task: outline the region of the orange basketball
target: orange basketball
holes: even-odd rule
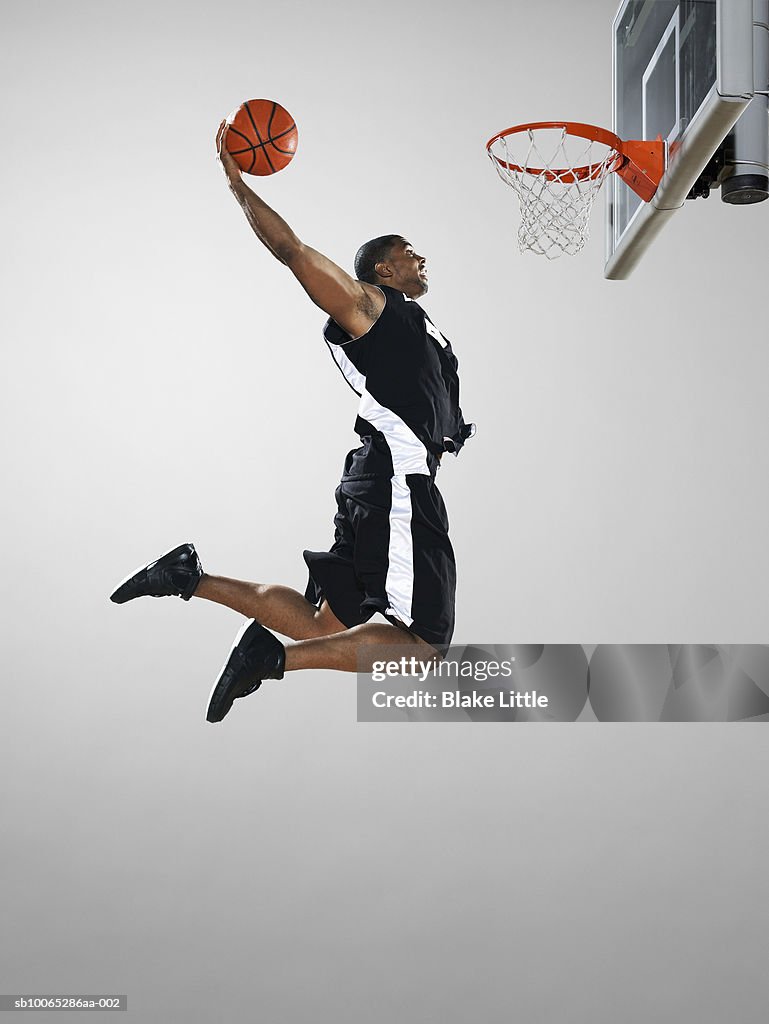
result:
[[[293,117],[277,102],[265,99],[253,99],[244,102],[227,120],[229,125],[225,139],[226,147],[244,172],[256,175],[269,175],[283,169],[294,156],[298,141],[298,131]]]

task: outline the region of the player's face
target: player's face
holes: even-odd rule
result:
[[[417,253],[411,243],[404,239],[393,245],[387,263],[392,271],[392,286],[401,290],[409,297],[415,299],[425,295],[428,290],[428,280],[426,268],[426,258]]]

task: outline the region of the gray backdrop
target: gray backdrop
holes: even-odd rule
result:
[[[126,571],[179,542],[194,539],[209,571],[304,586],[300,549],[330,543],[334,487],[352,435],[355,404],[318,337],[323,316],[250,234],[213,158],[218,119],[248,96],[276,97],[298,118],[301,146],[293,165],[261,188],[303,238],[348,267],[362,239],[402,231],[431,261],[430,314],[455,345],[462,363],[465,411],[480,427],[460,459],[440,471],[460,567],[457,643],[766,643],[766,233],[769,208],[725,208],[717,198],[685,207],[628,283],[603,281],[603,208],[595,209],[593,238],[581,256],[551,264],[516,252],[514,204],[484,156],[485,139],[510,123],[561,116],[609,124],[612,0],[544,3],[268,4],[19,0],[2,5],[2,303],[4,437],[2,815],[1,991],[127,993],[134,1020],[427,1021],[765,1021],[766,738],[761,725],[356,725],[354,678],[317,671],[266,686],[217,728],[204,723],[206,697],[240,621],[232,612],[200,602],[146,601],[116,609],[106,597]]]

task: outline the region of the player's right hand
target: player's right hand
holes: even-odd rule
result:
[[[217,131],[216,140],[217,157],[230,183],[240,180],[242,176],[242,171],[234,158],[229,152],[226,146],[225,141],[229,125],[227,119],[223,119]]]

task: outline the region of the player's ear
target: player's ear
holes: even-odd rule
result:
[[[392,276],[392,271],[390,265],[385,262],[379,262],[374,266],[375,271],[380,278],[388,278]]]

